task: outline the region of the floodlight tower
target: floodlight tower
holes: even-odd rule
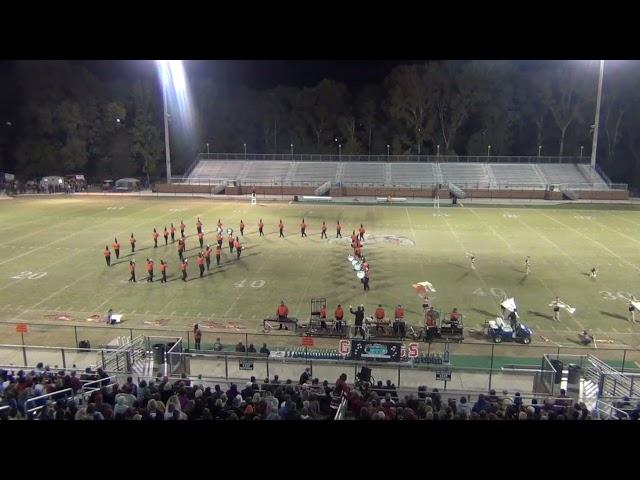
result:
[[[171,185],[171,167],[170,146],[169,131],[168,118],[169,118],[167,102],[167,85],[169,81],[169,61],[165,60],[158,60],[162,85],[163,97],[164,134],[165,136],[165,151],[166,169],[167,183]]]
[[[600,60],[598,87],[597,102],[596,107],[594,127],[592,143],[591,164],[592,169],[595,169],[596,161],[596,157],[598,138],[599,123],[601,103],[603,81],[604,65],[604,60]]]

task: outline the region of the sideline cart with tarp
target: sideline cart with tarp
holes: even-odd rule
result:
[[[526,344],[530,344],[533,333],[531,329],[525,325],[518,322],[515,324],[515,328],[498,316],[495,320],[488,320],[485,325],[485,332],[488,337],[492,339],[494,343],[500,343],[504,341],[511,341]]]

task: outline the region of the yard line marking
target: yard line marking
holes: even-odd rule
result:
[[[628,332],[632,332],[632,328],[630,327],[628,327],[627,330]]]
[[[613,332],[617,333],[621,333],[618,331],[614,328],[612,328]]]
[[[639,369],[640,367],[640,363],[639,363],[636,361],[634,361],[634,363]]]
[[[554,325],[551,325],[552,330],[555,331],[556,331],[556,329]]]
[[[567,228],[577,233],[584,238],[597,245],[608,252],[613,256],[617,258],[621,261],[631,266],[636,270],[640,271],[640,267],[637,266],[629,262],[623,258],[598,241],[592,239],[573,227],[564,224],[552,217],[546,214],[541,211],[540,214],[565,228]]]

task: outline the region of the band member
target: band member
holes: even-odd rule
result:
[[[425,334],[426,340],[430,340],[434,335],[437,331],[438,312],[431,307],[429,307],[425,312]]]
[[[132,232],[130,239],[129,239],[131,247],[131,252],[133,253],[135,252],[135,248],[136,240],[133,233]]]
[[[629,317],[629,321],[635,323],[635,307],[633,303],[635,300],[634,296],[631,296],[631,298],[628,304]]]
[[[355,317],[354,323],[355,327],[355,331],[354,336],[358,335],[358,333],[361,333],[363,339],[365,339],[365,332],[363,328],[364,315],[365,315],[364,305],[361,304],[355,312],[350,305],[349,310]]]
[[[120,245],[117,239],[118,238],[114,238],[113,248],[116,256],[116,259],[119,259]]]
[[[110,267],[110,261],[111,253],[107,245],[105,245],[104,255],[107,266]]]
[[[153,230],[152,236],[154,241],[154,248],[157,248],[157,242],[159,235],[155,227]]]
[[[509,322],[512,329],[512,338],[516,338],[517,324],[518,326],[517,315],[517,310],[515,310],[509,314],[508,317]]]
[[[323,306],[321,306],[319,314],[320,314],[321,325],[321,329],[327,329],[326,318],[326,308],[323,304]]]
[[[230,249],[230,253],[233,253],[234,243],[235,239],[233,235],[234,234],[229,234],[228,237],[228,244]]]
[[[342,238],[341,232],[341,228],[342,228],[338,220],[336,227],[336,238]]]
[[[384,320],[385,313],[383,308],[381,304],[379,304],[374,313],[374,317],[376,321],[376,332],[379,331],[385,332],[384,327],[381,325]]]
[[[355,230],[353,230],[351,237],[351,245],[355,250],[356,243],[356,239],[357,241],[358,237],[355,232]]]
[[[212,251],[211,247],[207,244],[204,252],[204,256],[206,264],[206,268],[208,272],[210,269],[210,258]]]
[[[243,232],[244,232],[245,225],[242,219],[241,219],[239,227],[240,228],[241,236],[244,236]]]
[[[183,238],[180,238],[178,241],[178,252],[179,258],[182,262],[183,258],[183,254],[185,250],[185,243]]]
[[[336,331],[341,332],[342,332],[343,324],[344,311],[340,304],[339,303],[334,313]]]
[[[307,225],[305,222],[303,217],[302,222],[300,225],[301,233],[301,237],[307,237],[306,232],[305,234]]]
[[[321,229],[321,239],[323,238],[327,239],[326,231],[327,229],[325,222],[323,221]]]
[[[222,223],[220,219],[218,219],[217,224],[218,229],[222,229],[223,224]]]
[[[160,271],[162,275],[161,283],[167,283],[166,271],[167,265],[164,261],[164,260],[161,259],[160,264]]]
[[[154,268],[154,264],[152,260],[148,258],[146,260],[146,266],[148,274],[147,281],[148,282],[153,282]]]
[[[370,290],[369,284],[370,278],[370,270],[366,270],[368,271],[365,271],[365,275],[363,279],[364,291],[366,291]]]
[[[365,273],[369,271],[370,266],[369,263],[363,255],[362,260],[362,269]]]
[[[462,316],[460,312],[458,311],[456,307],[455,306],[449,316],[449,322],[454,325],[458,324]]]
[[[169,233],[166,226],[164,228],[163,234],[165,241],[165,246],[168,245],[168,239]]]
[[[404,310],[399,303],[395,310],[395,319],[394,330],[396,334],[403,338],[405,337],[405,327],[404,314]]]
[[[202,252],[200,252],[197,257],[197,259],[196,259],[200,274],[200,278],[202,278],[204,274],[205,267],[204,266],[204,258],[202,254]]]
[[[216,241],[219,247],[220,245],[220,248],[223,242],[223,237],[220,231],[219,230],[216,234]]]
[[[130,276],[129,282],[133,282],[136,283],[135,272],[135,262],[134,260],[130,260],[129,264]]]
[[[470,257],[471,267],[474,271],[476,269],[475,264],[475,256],[472,254],[470,254],[469,259]]]
[[[218,244],[216,247],[215,254],[216,258],[217,266],[220,266],[220,262],[222,250],[221,244]]]
[[[204,233],[201,231],[197,234],[201,250],[203,248],[204,242]]]
[[[241,255],[242,247],[241,243],[239,242],[238,238],[236,238],[234,244],[234,246],[236,250],[237,255],[237,259],[239,259]]]
[[[184,220],[181,220],[180,227],[181,237],[185,237],[184,232],[186,228],[186,226],[183,221]]]
[[[278,225],[279,231],[279,238],[284,238],[283,229],[284,231],[284,225],[282,221],[282,219],[281,218]]]
[[[528,255],[525,259],[525,272],[527,276],[530,272],[530,258]]]
[[[556,297],[556,298],[552,303],[554,315],[553,318],[556,322],[560,321],[559,315],[560,307],[560,302],[559,297]]]
[[[593,267],[590,272],[590,278],[594,279],[595,280],[597,276],[597,271],[596,267]]]
[[[359,228],[359,239],[362,241],[364,241],[365,227],[364,229],[363,224],[361,224]]]
[[[258,225],[259,229],[259,236],[264,236],[263,229],[264,225],[262,220],[261,218]]]
[[[583,346],[587,346],[594,341],[593,335],[589,334],[587,330],[583,330],[583,332],[579,334],[578,334],[580,342]]]
[[[198,216],[197,218],[197,224],[196,222],[197,232],[198,234],[202,232],[202,225],[203,225]]]
[[[198,324],[194,324],[193,331],[195,343],[195,350],[200,350],[201,346],[202,332],[200,329]]]
[[[281,303],[277,308],[276,315],[277,313],[278,320],[282,321],[287,319],[289,311],[287,306],[285,305],[283,301],[281,301]],[[280,322],[279,330],[281,330],[283,325]],[[288,328],[285,324],[285,330],[288,330]]]
[[[362,254],[362,247],[359,245],[358,244],[355,248],[354,253],[357,258],[361,258]]]
[[[187,280],[187,274],[188,260],[186,259],[184,259],[181,261],[180,268],[182,272],[182,279],[185,283]]]
[[[170,226],[170,231],[172,242],[173,244],[175,240],[175,235],[176,229],[173,224],[172,222]]]

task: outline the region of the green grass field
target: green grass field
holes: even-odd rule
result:
[[[535,330],[534,344],[577,346],[570,340],[585,327],[619,347],[637,347],[640,327],[627,321],[627,304],[620,296],[633,294],[640,299],[640,212],[634,210],[566,207],[480,207],[444,208],[389,206],[336,206],[308,204],[226,202],[187,198],[52,197],[0,200],[0,320],[61,323],[57,316],[68,315],[70,325],[95,325],[87,320],[92,314],[104,315],[109,308],[125,315],[124,327],[154,327],[147,322],[157,322],[167,328],[189,329],[194,322],[204,323],[213,330],[260,332],[262,318],[273,314],[280,299],[286,300],[292,316],[308,319],[311,297],[326,297],[330,313],[338,302],[345,306],[364,303],[370,314],[379,302],[390,314],[397,303],[404,304],[409,324],[421,324],[420,303],[410,284],[427,279],[438,289],[432,297],[436,307],[446,312],[456,306],[465,316],[465,328],[477,329],[497,313],[502,293],[515,297],[522,321]],[[189,258],[197,254],[196,217],[202,218],[207,234],[205,243],[215,244],[215,236],[210,233],[218,219],[238,232],[240,218],[246,223],[243,254],[239,262],[223,243],[223,264],[200,280],[193,257],[187,284],[179,280],[177,244],[153,248],[152,231],[184,219],[187,226]],[[348,236],[361,222],[380,241],[365,243],[364,252],[371,265],[371,291],[365,292],[345,259],[350,252]],[[133,231],[138,241],[136,253],[138,279],[144,280],[144,258],[169,261],[169,284],[128,283],[129,236]],[[549,303],[557,295],[578,309],[572,317],[562,310],[560,323],[552,322]],[[111,245],[115,235],[122,242],[121,259],[107,268],[102,254],[105,244]],[[44,332],[39,341],[56,344],[57,334],[43,327],[34,327],[32,332]],[[336,219],[343,225],[344,242],[334,241]],[[298,225],[303,216],[309,225],[307,238],[300,238]],[[264,218],[266,238],[257,237],[258,218]],[[6,341],[15,341],[14,326],[1,331]],[[278,238],[276,223],[284,219],[286,239]],[[327,221],[329,241],[320,239],[321,221]],[[477,270],[471,270],[465,252],[475,253]],[[531,255],[531,275],[524,275],[524,256]],[[587,274],[593,265],[598,267],[598,279],[592,281]],[[401,241],[381,241],[384,235],[400,236]]]

